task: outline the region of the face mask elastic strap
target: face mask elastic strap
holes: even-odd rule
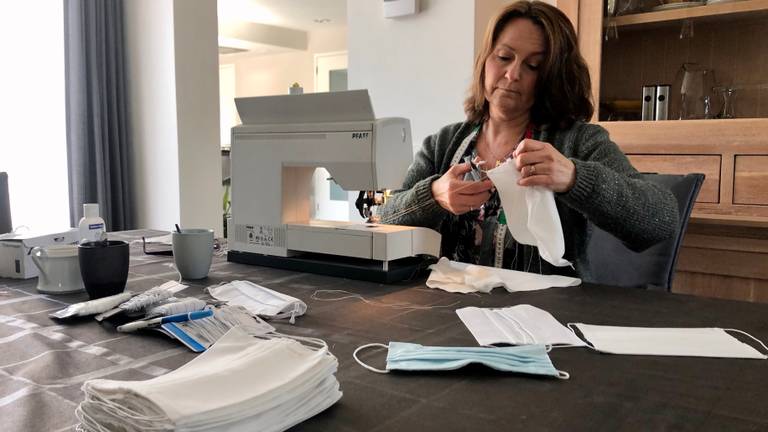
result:
[[[364,363],[357,357],[358,352],[366,348],[373,347],[382,347],[388,349],[388,345],[383,344],[379,343],[373,343],[369,344],[363,345],[356,349],[353,353],[353,357],[357,362],[359,364],[365,368],[373,372],[386,374],[390,372],[387,370],[383,370],[375,368]]]
[[[768,352],[768,347],[760,340],[746,332],[736,329],[727,328],[721,330],[735,332],[743,334],[749,337],[761,345],[766,352]]]
[[[557,376],[558,378],[563,380],[567,380],[570,378],[570,374],[567,372],[559,370],[557,370],[558,376]]]
[[[328,344],[323,339],[310,337],[283,334],[278,332],[273,332],[272,335],[277,335],[280,337],[285,337],[309,344],[314,344],[320,347],[320,349],[328,350]]]
[[[576,332],[574,328],[576,327],[578,323],[568,323],[567,322],[566,327],[573,332],[576,337],[582,340],[586,343],[586,347],[591,349],[597,352],[601,352],[595,348],[586,338],[579,337],[578,333]]]

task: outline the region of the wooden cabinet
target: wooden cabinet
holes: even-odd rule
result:
[[[738,86],[736,101],[742,106],[734,112],[738,118],[655,121],[600,121],[597,111],[593,120],[608,130],[611,136],[638,169],[645,172],[676,173],[700,172],[707,175],[694,209],[678,263],[673,291],[719,297],[768,302],[768,84],[768,43],[768,0],[741,0],[694,7],[634,14],[604,19],[604,2],[595,0],[556,0],[557,6],[567,13],[577,28],[580,49],[588,64],[592,80],[594,105],[611,102],[610,98],[640,100],[643,84],[673,84],[683,63],[695,61],[715,70],[718,86]],[[694,36],[682,45],[679,33],[685,20],[693,22]],[[618,39],[606,41],[603,32],[610,27],[618,32]],[[671,118],[678,118],[679,106],[671,106]],[[719,101],[711,100],[714,105],[711,111],[719,111]]]

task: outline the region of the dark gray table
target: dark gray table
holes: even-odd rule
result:
[[[768,431],[768,365],[767,361],[605,355],[584,349],[555,349],[550,355],[556,367],[572,374],[569,381],[500,373],[477,366],[446,373],[396,373],[381,375],[367,371],[354,362],[351,354],[357,346],[372,342],[407,341],[430,345],[476,346],[476,342],[453,311],[464,306],[494,307],[528,303],[549,311],[562,322],[580,321],[595,324],[651,326],[712,326],[737,328],[768,340],[768,305],[586,285],[515,294],[498,289],[489,295],[460,295],[427,288],[423,279],[406,283],[385,285],[229,263],[216,256],[209,279],[191,282],[186,293],[201,297],[206,286],[228,280],[247,279],[305,300],[310,310],[295,325],[275,324],[281,332],[323,338],[340,361],[338,376],[344,396],[335,406],[294,428],[301,431],[419,430],[434,431],[564,430],[572,431],[657,430],[682,431]],[[192,359],[195,355],[173,341],[155,333],[121,334],[90,319],[66,325],[48,318],[48,312],[87,298],[84,294],[64,296],[41,296],[34,290],[36,280],[0,279],[0,431],[69,431],[75,423],[74,409],[82,398],[81,384],[91,378],[138,380],[162,375]],[[128,288],[138,292],[177,277],[170,257],[152,257],[141,254],[139,245],[134,244]],[[382,302],[453,307],[422,310],[376,307],[355,299],[324,303],[310,298],[317,289],[342,289]],[[366,361],[383,369],[385,352],[373,350],[362,355]],[[132,241],[149,231],[117,233],[111,237]]]

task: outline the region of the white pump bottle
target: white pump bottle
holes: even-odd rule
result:
[[[79,235],[80,241],[98,241],[102,240],[106,232],[104,220],[99,215],[99,205],[96,203],[87,203],[83,205],[83,217],[79,222]]]

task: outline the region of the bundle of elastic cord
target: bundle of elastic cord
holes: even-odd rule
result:
[[[175,293],[186,288],[187,287],[176,282],[167,282],[159,286],[154,287],[142,293],[119,305],[120,309],[130,312],[135,312],[155,306],[173,297]]]
[[[417,305],[409,303],[387,303],[379,301],[367,299],[361,295],[343,290],[316,290],[311,296],[312,299],[320,301],[338,301],[348,299],[358,299],[370,305],[380,307],[389,307],[395,309],[404,309],[425,310],[437,308],[451,308],[461,303],[458,301],[448,305],[431,306]],[[329,298],[320,296],[325,293],[332,294],[342,294],[341,296]]]
[[[192,297],[177,299],[173,297],[170,297],[167,302],[155,306],[148,310],[146,318],[150,318],[162,316],[166,316],[197,311],[204,309],[206,305],[205,301]]]

